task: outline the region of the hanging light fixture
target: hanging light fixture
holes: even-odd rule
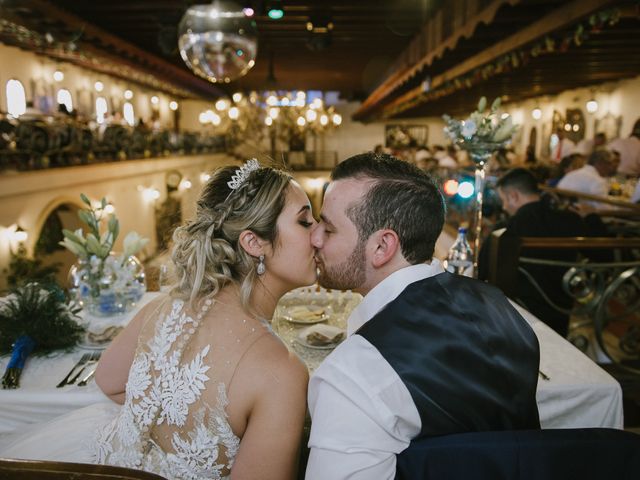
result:
[[[216,0],[212,4],[191,6],[185,13],[178,27],[178,44],[181,56],[188,67],[196,74],[214,83],[219,82],[228,83],[244,75],[254,66],[257,53],[257,38],[255,22],[236,3],[226,0]]]

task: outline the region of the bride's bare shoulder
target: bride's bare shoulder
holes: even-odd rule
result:
[[[246,379],[256,390],[271,389],[276,385],[281,389],[290,390],[306,390],[309,377],[307,367],[295,353],[289,351],[282,341],[272,335],[265,335],[258,340],[241,366]]]

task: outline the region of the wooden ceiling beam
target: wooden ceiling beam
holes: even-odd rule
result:
[[[114,48],[117,52],[127,53],[129,57],[137,59],[136,69],[141,69],[141,64],[145,63],[148,67],[142,69],[144,74],[155,74],[162,73],[162,81],[174,83],[181,88],[192,91],[196,94],[214,97],[220,96],[223,92],[216,86],[197,77],[186,70],[155,56],[124,40],[111,34],[79,17],[60,8],[45,0],[25,0],[25,5],[46,17],[58,20],[69,26],[83,26],[83,38],[92,41],[98,41],[102,44]]]
[[[430,89],[435,90],[443,84],[495,59],[562,28],[612,3],[614,0],[574,0],[569,3],[561,6],[512,35],[493,45],[442,73],[431,78]],[[384,99],[389,96],[398,85],[409,78],[413,71],[401,73],[400,78],[393,81],[394,89],[390,89],[390,82],[386,82],[367,99],[353,117],[360,120],[366,117],[379,108]],[[410,101],[424,92],[421,85],[413,88],[394,100],[385,104],[381,111],[383,117],[391,111],[397,111],[402,109],[402,104]],[[428,66],[433,60],[435,51],[427,55],[431,60],[418,62]],[[378,91],[377,97],[372,96]]]

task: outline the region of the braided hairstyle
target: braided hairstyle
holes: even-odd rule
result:
[[[227,284],[234,283],[240,286],[241,304],[248,309],[250,296],[257,277],[255,259],[246,252],[238,242],[240,233],[245,230],[250,230],[263,239],[275,246],[278,233],[276,223],[285,203],[285,194],[291,179],[290,174],[268,167],[263,167],[250,173],[247,179],[235,190],[231,190],[227,184],[238,169],[234,165],[218,169],[205,186],[198,201],[195,218],[184,225],[176,229],[173,235],[173,246],[171,254],[176,273],[176,283],[172,291],[173,295],[193,303],[200,298],[214,295]]]

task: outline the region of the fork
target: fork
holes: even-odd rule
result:
[[[60,388],[66,385],[76,369],[81,366],[85,364],[90,358],[92,354],[88,353],[85,353],[72,368],[64,378],[64,379],[55,387]]]
[[[67,382],[68,386],[74,384],[75,382],[85,370],[88,367],[97,363],[100,357],[101,352],[92,352],[87,362],[85,362],[81,369]]]

